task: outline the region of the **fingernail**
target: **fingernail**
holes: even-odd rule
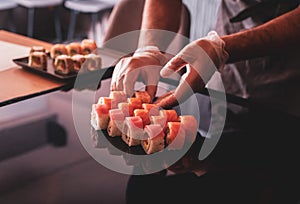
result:
[[[171,69],[167,67],[165,67],[160,71],[160,75],[163,77],[167,77],[174,73],[175,72]]]

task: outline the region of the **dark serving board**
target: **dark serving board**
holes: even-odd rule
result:
[[[109,136],[106,130],[95,130],[91,127],[92,134],[92,138],[95,143],[95,148],[110,148],[111,146],[111,145],[115,147],[121,151],[127,153],[138,155],[142,155],[146,154],[141,145],[129,147],[122,139],[121,137],[113,137]]]
[[[44,76],[61,80],[65,80],[74,79],[77,75],[78,74],[74,73],[66,75],[57,74],[54,69],[53,64],[53,58],[52,60],[49,56],[47,62],[47,69],[45,70],[32,67],[28,65],[28,57],[23,57],[21,58],[13,59],[13,62],[18,65],[22,67],[23,69],[31,71]]]
[[[109,137],[106,131],[97,131],[91,128],[91,137],[94,149],[104,149],[108,151],[109,155],[114,156],[122,157],[127,166],[133,166],[135,174],[147,174],[157,172],[163,172],[167,169],[177,173],[184,172],[192,166],[202,164],[200,165],[205,165],[206,161],[198,161],[198,156],[205,138],[198,133],[196,139],[193,144],[188,145],[179,150],[171,150],[167,147],[162,151],[152,154],[147,155],[143,149],[141,145],[130,147],[123,141],[121,137]],[[189,166],[186,170],[185,168],[188,162]]]
[[[123,152],[126,153],[137,155],[146,155],[146,154],[141,145],[134,146],[130,147],[123,141],[121,137],[110,137],[107,132],[106,130],[94,130],[91,126],[91,137],[94,143],[94,147],[97,148],[109,148],[112,146],[111,145]],[[203,138],[198,132],[196,139],[192,145],[189,150],[198,152],[200,150],[204,140],[204,136]]]
[[[62,81],[68,81],[76,79],[78,75],[77,73],[73,73],[66,75],[59,74],[55,72],[53,65],[53,59],[48,56],[47,65],[47,69],[45,70],[39,69],[28,65],[28,57],[17,58],[12,60],[14,63],[20,66],[25,70],[27,70],[35,73],[42,76]],[[102,75],[102,79],[106,79],[111,77],[112,75],[113,70],[114,66],[111,67],[103,68],[93,71],[79,72],[80,76],[88,75],[86,76],[91,75],[105,73]]]

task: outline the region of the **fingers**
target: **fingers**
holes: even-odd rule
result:
[[[110,90],[112,91],[116,91],[117,90],[116,87],[116,83],[112,82],[111,81],[111,86]]]
[[[157,59],[152,57],[139,56],[134,58],[132,57],[126,58],[122,58],[116,66],[112,77],[110,89],[113,91],[124,91],[126,95],[130,97],[134,95],[135,82],[139,80],[143,81],[146,86],[146,91],[148,92],[152,100],[155,96],[158,82],[160,77],[158,72],[161,70],[162,66],[158,64]]]
[[[111,81],[111,90],[114,91],[119,91],[123,90],[123,81],[124,77],[125,65],[127,62],[128,61],[127,58],[124,58],[120,60],[115,67],[114,70]]]
[[[194,94],[193,90],[189,83],[187,74],[184,74],[182,78],[180,83],[176,89],[174,93],[174,95],[179,102],[180,103],[184,102],[187,98],[193,94]]]
[[[123,88],[123,83],[125,75],[123,75],[119,77],[115,84],[115,89],[113,90],[118,91],[123,91],[124,87]]]
[[[137,81],[139,74],[138,70],[133,70],[129,71],[124,75],[122,76],[124,76],[123,85],[125,94],[129,97],[132,97],[134,93],[135,89],[134,91],[135,82]]]
[[[158,105],[164,108],[171,108],[180,104],[187,100],[188,98],[197,92],[200,92],[205,86],[205,84],[198,73],[195,69],[188,65],[187,67],[188,69],[187,73],[185,73],[182,77],[180,82],[177,88],[172,92],[170,92],[158,98],[155,102]]]
[[[170,109],[179,104],[177,99],[176,98],[174,94],[174,92],[168,92],[168,93],[158,98],[154,103],[155,104],[165,109]]]
[[[155,85],[147,85],[145,89],[147,91],[151,98],[151,102],[153,100],[156,94],[157,88],[157,86]]]
[[[122,91],[123,89],[123,81],[124,77],[120,77],[117,81],[113,81],[111,82],[111,86],[110,90],[113,91]]]
[[[158,97],[153,103],[158,104],[165,98],[172,94],[174,94],[174,90],[172,91],[170,91]]]
[[[116,91],[117,89],[117,82],[119,77],[120,71],[120,67],[119,69],[120,65],[120,62],[115,66],[111,80],[111,85],[110,89],[113,91]]]
[[[175,98],[177,99],[178,103],[182,103],[188,99],[188,98],[196,93],[200,92],[205,86],[205,84],[198,73],[193,69],[191,69],[191,70],[184,74],[181,79],[180,83],[176,89],[174,93]]]
[[[157,91],[157,85],[160,77],[159,74],[160,69],[161,71],[162,66],[152,66],[150,67],[146,67],[142,68],[141,73],[143,79],[145,79],[144,84],[145,82],[146,87],[145,90],[147,91],[151,98],[152,101],[155,96]],[[146,69],[150,69],[151,71],[150,73],[146,71],[148,70]],[[151,74],[153,75],[150,75]]]
[[[168,109],[173,108],[173,107],[178,105],[188,98],[188,96],[192,95],[192,93],[191,89],[189,85],[185,80],[181,80],[181,82],[177,88],[173,91],[166,94],[158,98],[154,103],[161,107],[165,109]]]
[[[173,57],[163,68],[160,72],[161,76],[164,77],[168,77],[175,72],[179,71],[180,70],[187,64],[182,58],[177,55],[178,56]]]

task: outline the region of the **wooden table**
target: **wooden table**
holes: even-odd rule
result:
[[[6,70],[0,72],[0,106],[6,105],[37,96],[54,91],[60,90],[64,88],[67,84],[64,82],[43,77],[33,73],[24,70],[16,65],[16,66]],[[42,46],[49,50],[52,44],[38,40],[30,38],[2,30],[0,30],[0,40],[2,41],[16,44],[30,47],[35,45]]]

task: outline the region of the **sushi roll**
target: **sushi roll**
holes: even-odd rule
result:
[[[143,109],[135,109],[134,112],[134,116],[138,116],[142,118],[143,123],[143,127],[145,127],[145,126],[150,124],[149,112],[147,110]]]
[[[95,41],[96,40],[88,39],[83,39],[81,42],[81,46],[82,54],[85,55],[90,54],[95,50],[97,49],[97,45]]]
[[[150,120],[151,124],[158,124],[163,128],[165,128],[167,125],[167,118],[164,116],[160,116],[160,115],[158,116],[150,116]]]
[[[73,62],[73,68],[74,72],[78,73],[80,70],[85,60],[85,59],[84,55],[78,54],[75,55],[74,54],[71,58]]]
[[[164,135],[165,137],[163,130],[161,126],[157,124],[153,124],[151,125],[146,125],[144,129],[144,134],[147,139],[142,141],[141,144],[141,145],[146,153],[147,154],[156,153],[154,152],[162,151],[164,148]]]
[[[105,104],[108,108],[109,110],[112,109],[112,99],[109,97],[99,97],[98,102],[98,104]]]
[[[123,114],[124,112],[125,117],[134,116],[134,112],[133,107],[131,104],[124,102],[122,102],[118,104],[118,109],[122,110]]]
[[[169,122],[173,122],[178,121],[178,116],[176,111],[171,109],[172,110],[161,110],[159,111],[161,116],[165,116],[168,123]]]
[[[101,66],[102,61],[100,55],[95,54],[91,53],[92,54],[85,55],[86,61],[84,65],[85,69],[85,70],[92,71],[98,70],[101,69],[102,64]]]
[[[138,98],[129,98],[128,97],[127,102],[132,105],[133,109],[133,110],[138,109],[142,109],[142,101]]]
[[[165,133],[166,135],[166,143],[168,147],[169,150],[175,150],[182,149],[184,145],[185,141],[185,132],[183,128],[181,126],[181,122],[168,122],[167,124],[167,128]]]
[[[108,126],[109,120],[109,111],[106,105],[104,104],[94,104],[92,105],[91,118],[91,123],[92,127],[96,130],[106,130]]]
[[[111,91],[109,97],[117,101],[118,102],[126,102],[127,100],[125,93],[122,91]]]
[[[144,136],[143,127],[143,122],[141,118],[137,116],[138,117],[132,116],[134,117],[126,117],[125,119],[122,136],[122,139],[129,147],[134,146],[140,145],[142,140]]]
[[[78,54],[82,54],[81,45],[81,44],[77,42],[73,42],[71,43],[66,45],[65,47],[67,51],[67,55],[72,56]]]
[[[142,102],[143,103],[149,103],[151,102],[151,98],[147,91],[136,91],[135,93],[135,97],[140,99]]]
[[[42,70],[46,70],[47,68],[47,58],[48,58],[46,53],[44,52],[33,52],[29,54],[28,64],[31,68],[32,67]]]
[[[195,140],[197,133],[198,127],[198,123],[196,119],[193,115],[181,115],[183,116],[179,116],[179,121],[181,122],[182,126],[185,131],[186,139],[186,141],[193,143]]]
[[[148,110],[149,114],[149,116],[158,116],[159,114],[159,106],[155,105],[156,104],[143,103],[142,106],[143,109]]]
[[[126,102],[127,100],[125,93],[122,91],[111,91],[109,97],[112,98],[112,108],[118,108],[118,104],[122,102]]]
[[[58,56],[61,55],[67,55],[67,53],[68,55],[67,50],[64,44],[56,44],[52,46],[50,50],[50,56],[53,60],[54,59]]]
[[[42,46],[32,46],[30,49],[30,53],[35,52],[42,52],[46,53],[46,49]]]
[[[110,118],[107,130],[109,136],[113,137],[117,136],[121,136],[122,134],[123,129],[123,125],[125,118],[124,114],[123,114],[122,110],[118,109],[112,109],[110,110],[109,111],[109,118]]]
[[[56,57],[54,61],[54,68],[56,73],[64,75],[67,75],[73,72],[73,62],[70,56],[66,55],[60,55]]]

